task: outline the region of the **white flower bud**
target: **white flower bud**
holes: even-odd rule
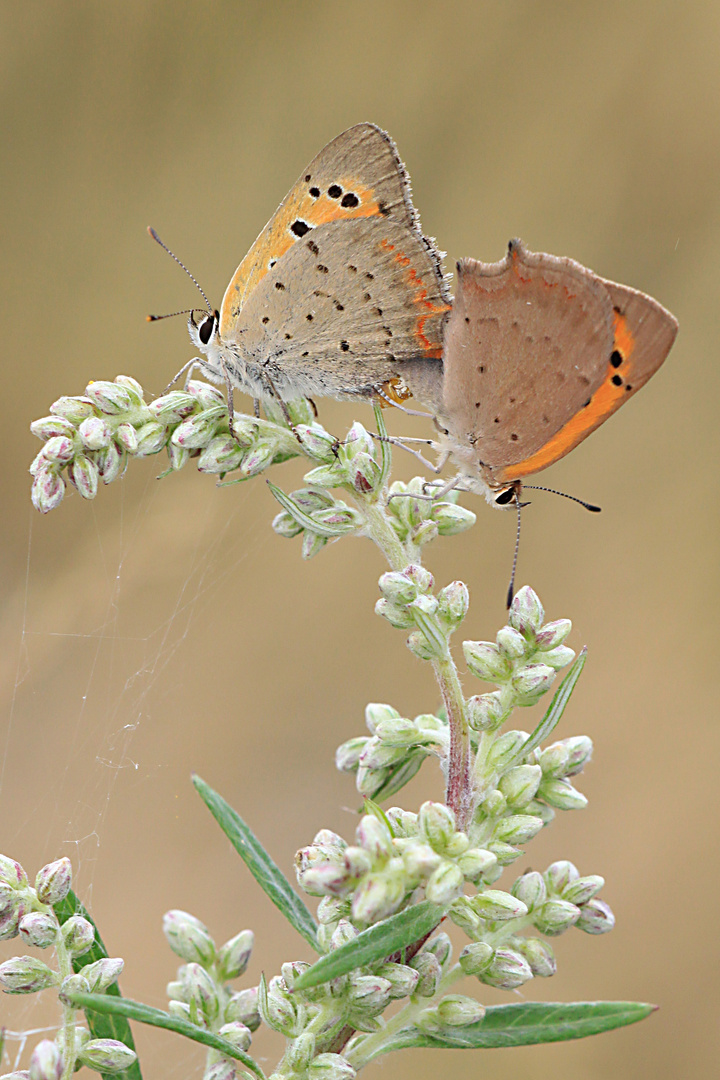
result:
[[[509,617],[509,624],[529,640],[533,640],[535,633],[541,629],[544,618],[544,609],[536,593],[528,586],[524,586],[515,595],[511,605]]]
[[[487,889],[470,898],[471,907],[481,918],[491,921],[502,921],[525,916],[528,912],[527,905],[511,894],[501,890]]]
[[[144,390],[137,380],[129,376],[123,375],[117,375],[113,381],[127,390],[134,404],[139,405],[143,405]]]
[[[562,892],[562,898],[578,906],[582,906],[588,903],[603,887],[605,883],[605,879],[599,875],[586,875],[588,876],[579,877],[569,884]]]
[[[477,1023],[482,1020],[485,1014],[485,1007],[479,1002],[467,996],[458,994],[444,996],[436,1007],[437,1018],[440,1027],[465,1027],[471,1024]]]
[[[615,918],[611,909],[604,901],[594,898],[583,905],[580,912],[580,916],[576,923],[577,927],[587,933],[596,935],[606,933],[613,929],[615,922]]]
[[[581,913],[579,907],[561,899],[550,899],[533,914],[533,923],[540,932],[548,936],[557,936],[565,932],[578,921]]]
[[[384,744],[377,736],[368,740],[360,758],[360,766],[372,770],[382,769],[401,761],[407,757],[407,747]]]
[[[551,806],[560,810],[569,810],[584,809],[588,803],[587,798],[580,792],[566,779],[547,779],[542,782],[538,791],[538,797]]]
[[[75,443],[73,438],[65,436],[56,436],[49,439],[38,456],[41,461],[43,460],[51,464],[62,465],[66,464],[71,461],[75,453]]]
[[[523,849],[501,841],[493,841],[488,845],[488,849],[492,851],[496,856],[498,860],[498,866],[503,867],[509,865],[523,854]]]
[[[217,1033],[237,1049],[245,1052],[249,1049],[252,1039],[250,1030],[241,1021],[232,1021],[221,1026]]]
[[[95,456],[95,460],[99,474],[102,479],[104,484],[108,485],[118,478],[121,474],[126,463],[126,453],[113,440],[107,447],[97,452]]]
[[[95,407],[92,401],[86,397],[66,397],[64,396],[55,401],[50,407],[50,413],[56,416],[64,418],[74,425],[78,424],[87,417],[96,415]]]
[[[102,958],[82,968],[82,975],[87,980],[90,992],[101,993],[118,980],[124,968],[124,960],[120,958]]]
[[[28,1072],[29,1080],[60,1080],[63,1072],[63,1063],[60,1051],[53,1040],[43,1040],[34,1047],[31,1057]]]
[[[33,993],[59,984],[59,976],[40,960],[29,956],[12,957],[0,964],[0,986],[6,993],[17,994]]]
[[[147,406],[149,411],[161,424],[170,425],[182,421],[194,412],[196,405],[196,400],[194,396],[184,391],[173,390],[156,399]]]
[[[35,475],[31,490],[31,498],[33,506],[41,513],[47,513],[58,506],[64,497],[65,485],[63,478],[52,468],[41,468]]]
[[[111,430],[109,424],[103,417],[91,416],[82,421],[78,428],[78,433],[85,447],[89,450],[98,450],[108,446],[111,440]]]
[[[544,876],[548,890],[550,895],[562,895],[568,886],[579,878],[579,872],[574,864],[567,860],[558,860],[550,865],[545,872]]]
[[[69,858],[64,857],[44,866],[38,873],[35,880],[35,888],[38,899],[42,904],[53,905],[65,899],[70,890],[72,882],[72,865]]]
[[[169,440],[169,432],[163,424],[155,421],[150,421],[137,428],[137,440],[135,452],[138,456],[151,456],[162,450]]]
[[[243,930],[225,943],[220,949],[218,954],[219,968],[219,978],[224,981],[238,978],[246,969],[252,952],[254,941],[253,931]]]
[[[19,922],[18,927],[20,935],[27,945],[42,948],[46,948],[56,943],[58,935],[58,923],[54,916],[49,915],[39,912],[29,912]]]
[[[482,982],[500,989],[515,989],[531,979],[533,974],[529,964],[519,952],[508,948],[500,948],[495,951],[490,962],[484,970],[478,973],[478,977]]]
[[[526,814],[515,814],[502,819],[496,824],[493,839],[514,845],[520,845],[526,843],[540,832],[544,824],[542,817]]]
[[[166,445],[166,450],[171,468],[175,471],[179,471],[186,464],[189,459],[189,450],[178,446],[171,441]]]
[[[346,994],[346,999],[353,1012],[372,1017],[377,1015],[385,1009],[391,997],[392,984],[386,979],[376,975],[363,976],[351,975],[351,982]]]
[[[385,963],[378,968],[376,974],[390,983],[389,999],[398,999],[409,996],[414,992],[419,980],[419,972],[407,965],[395,963]]]
[[[238,1072],[233,1061],[229,1058],[222,1058],[208,1066],[204,1071],[202,1080],[238,1080]],[[253,1074],[246,1072],[242,1075],[246,1078]]]
[[[445,862],[433,873],[426,886],[426,898],[442,907],[461,894],[464,883],[464,878],[462,870],[452,862]]]
[[[395,912],[403,901],[406,889],[403,882],[395,878],[389,879],[381,874],[367,876],[355,893],[352,903],[352,916],[354,921],[361,925],[369,925],[389,916]]]
[[[467,665],[472,674],[483,680],[499,683],[507,681],[512,672],[511,664],[494,643],[481,641],[465,641],[462,645]]]
[[[387,812],[387,816],[392,826],[395,836],[401,838],[413,838],[419,835],[418,815],[399,807],[391,807]]]
[[[483,931],[483,922],[473,909],[471,905],[470,898],[466,896],[462,896],[455,900],[449,910],[448,914],[451,920],[465,932],[468,936],[473,937],[480,936]]]
[[[442,968],[448,962],[452,954],[452,944],[448,935],[444,932],[440,932],[423,947],[423,951],[429,952],[435,955]]]
[[[50,415],[39,419],[33,422],[30,426],[30,430],[32,434],[44,441],[56,436],[63,436],[73,440],[75,433],[75,427],[70,421],[62,417]]]
[[[370,852],[376,859],[389,858],[392,854],[392,839],[385,825],[373,815],[368,814],[362,817],[356,830],[356,834],[359,846]]]
[[[543,776],[543,769],[538,765],[522,765],[511,769],[501,778],[498,784],[499,789],[506,798],[508,806],[514,809],[524,808],[535,796]]]
[[[547,898],[547,892],[544,879],[541,874],[536,871],[528,871],[514,882],[511,891],[514,896],[525,904],[529,912],[544,904]]]
[[[406,607],[400,607],[381,597],[375,604],[375,613],[384,618],[396,629],[410,629],[414,624],[414,619],[412,613],[408,611]]]
[[[409,650],[420,659],[432,661],[438,658],[439,652],[436,643],[429,641],[423,631],[416,629],[410,634],[406,640],[406,644]]]
[[[415,955],[409,965],[419,973],[419,978],[415,993],[418,997],[432,997],[436,993],[442,974],[441,966],[437,957],[431,952],[424,950]]]
[[[527,665],[513,676],[511,680],[512,687],[522,700],[521,704],[532,702],[549,689],[555,678],[555,670],[547,664],[535,663]]]
[[[324,1053],[316,1056],[308,1067],[307,1073],[309,1080],[354,1080],[356,1073],[352,1066],[342,1055],[331,1053]]]
[[[556,974],[557,966],[553,950],[549,944],[537,938],[521,938],[514,939],[514,946],[524,957],[528,963],[534,976],[546,978]]]
[[[285,1059],[295,1073],[304,1072],[308,1067],[315,1057],[316,1041],[314,1034],[310,1032],[306,1032],[298,1036],[286,1052]]]
[[[410,878],[416,881],[424,881],[440,867],[443,858],[427,844],[420,842],[412,842],[402,851],[402,857],[406,872]]]
[[[498,772],[504,772],[507,765],[516,755],[529,736],[526,732],[514,730],[506,732],[495,740],[488,753],[487,758],[487,765]]]
[[[69,953],[74,957],[82,955],[92,947],[95,939],[95,932],[92,923],[82,916],[75,915],[68,918],[62,927],[62,934],[65,946]]]
[[[371,871],[373,864],[373,857],[363,848],[355,846],[349,846],[344,853],[344,865],[347,872],[353,879],[357,879]]]
[[[245,451],[231,435],[220,435],[211,439],[202,451],[197,462],[197,467],[200,472],[215,474],[230,472],[239,468],[242,464]]]
[[[453,811],[443,804],[427,801],[420,808],[418,819],[420,831],[434,849],[442,855],[455,832],[455,817]]]
[[[217,1018],[219,1011],[219,1003],[218,992],[213,979],[203,966],[198,963],[190,963],[186,965],[185,978],[185,985],[192,1011],[193,1002],[206,1022],[210,1023]]]
[[[432,505],[431,514],[433,521],[437,524],[439,535],[444,536],[456,535],[472,527],[476,521],[476,515],[466,508],[455,504],[443,502],[437,502]]]
[[[484,942],[474,942],[464,947],[460,955],[459,960],[460,965],[464,973],[468,975],[478,975],[486,969],[492,960],[493,954],[493,948],[488,944]]]
[[[65,1005],[76,1010],[82,1008],[82,1006],[76,1005],[73,1000],[74,995],[80,993],[90,993],[89,983],[81,973],[75,973],[65,977],[60,984],[60,988],[58,994],[60,1001]]]
[[[207,966],[215,960],[215,945],[207,929],[203,923],[190,914],[181,910],[174,909],[166,913],[163,918],[163,931],[172,951],[182,959],[189,962],[197,962]]]
[[[574,650],[563,645],[554,649],[542,653],[542,659],[545,664],[556,670],[559,670],[566,666],[574,660],[575,654]]]
[[[457,864],[467,881],[477,883],[480,877],[496,866],[497,862],[497,856],[486,849],[480,848],[471,848],[458,858]]]
[[[224,411],[223,407],[217,407],[194,415],[180,423],[173,433],[170,444],[186,450],[201,449],[208,445],[215,434]]]
[[[258,1028],[261,1021],[258,1006],[258,988],[254,987],[232,994],[225,1006],[223,1019],[227,1022],[239,1021],[252,1032]]]
[[[372,456],[374,451],[374,444],[372,438],[362,424],[356,421],[350,429],[341,447],[341,451],[349,461],[353,459],[358,455],[361,454]]]
[[[331,465],[337,460],[338,448],[338,440],[333,436],[317,425],[298,424],[295,428],[296,433],[300,439],[304,450],[309,456],[322,463]]]
[[[467,700],[467,718],[469,726],[477,731],[494,730],[499,726],[507,715],[507,711],[503,704],[503,700],[501,691],[497,691],[487,694],[473,696]]]
[[[417,547],[421,547],[431,542],[437,538],[439,534],[439,530],[437,524],[431,520],[425,520],[416,526],[411,530],[410,537],[411,542]]]
[[[320,552],[327,545],[327,538],[306,530],[303,536],[301,548],[301,557],[306,561],[312,558]]]
[[[521,633],[510,626],[505,626],[499,630],[496,636],[497,645],[501,653],[510,660],[515,660],[525,656],[527,648],[527,642]]]
[[[84,1045],[77,1059],[90,1068],[102,1073],[110,1073],[121,1072],[129,1068],[136,1060],[136,1053],[119,1040],[109,1039],[91,1039]]]
[[[225,401],[222,393],[217,387],[213,386],[208,383],[201,380],[190,380],[187,386],[187,391],[201,406],[205,410],[220,408],[221,409],[226,409]]]

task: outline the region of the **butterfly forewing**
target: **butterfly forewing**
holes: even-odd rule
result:
[[[364,123],[348,129],[325,146],[307,167],[256,240],[229,283],[221,309],[220,333],[223,339],[231,339],[241,309],[259,282],[288,251],[315,228],[334,221],[380,216],[420,232],[411,199],[408,176],[393,142],[388,135],[375,125]]]

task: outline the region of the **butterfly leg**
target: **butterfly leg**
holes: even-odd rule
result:
[[[195,357],[182,366],[181,368],[171,380],[162,392],[163,395],[168,393],[173,385],[181,376],[187,372],[187,375],[184,384],[185,389],[192,376],[193,371],[197,366],[203,373],[207,365],[201,358]]]
[[[407,415],[433,419],[432,414],[424,411],[409,409],[393,399],[389,396],[380,388],[375,391],[377,395],[387,404],[399,410]]]
[[[270,394],[277,402],[279,406],[287,425],[294,435],[300,445],[303,446],[302,440],[296,429],[286,404],[284,400],[278,392],[270,377],[265,372],[263,378],[269,389]]]

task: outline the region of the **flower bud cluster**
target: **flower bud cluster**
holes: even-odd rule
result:
[[[357,927],[368,926],[400,910],[416,889],[422,887],[426,898],[441,906],[447,906],[462,893],[465,882],[480,883],[486,874],[495,872],[497,857],[486,849],[472,846],[467,835],[456,829],[454,813],[442,803],[425,802],[417,815],[393,807],[382,819],[371,812],[363,816],[356,831],[356,845],[349,845],[331,830],[320,830],[311,845],[296,854],[296,869],[299,883],[310,895],[331,897],[340,902],[325,912],[325,921],[320,930],[320,943],[325,948],[334,931],[334,921],[346,917]]]
[[[411,720],[403,717],[390,705],[371,703],[366,708],[366,723],[371,735],[353,738],[339,747],[336,753],[336,765],[340,771],[356,773],[356,787],[361,796],[387,798],[394,794],[415,775],[425,758],[431,754],[443,759],[448,751],[449,735],[446,722],[431,714],[422,714]]]
[[[40,868],[33,888],[20,864],[0,854],[0,940],[18,936],[29,946],[44,949],[53,946],[62,961],[61,970],[66,969],[70,962],[88,952],[95,942],[95,931],[91,922],[82,915],[72,915],[61,925],[52,907],[67,898],[72,882],[72,867],[69,859],[61,858]],[[83,971],[62,977],[59,971],[34,956],[15,956],[0,964],[0,989],[9,994],[30,994],[49,988],[56,988],[61,1003],[71,1012],[76,1011],[71,996],[77,992],[103,992],[118,979],[123,969],[123,959],[105,957],[81,967]],[[135,1061],[135,1053],[118,1040],[91,1039],[88,1031],[71,1023],[63,1025],[55,1040],[43,1040],[33,1049],[28,1072],[10,1075],[28,1076],[36,1080],[59,1080],[69,1054],[77,1070],[82,1064],[104,1073],[121,1072]],[[64,1043],[69,1031],[74,1037],[69,1050]]]
[[[91,381],[82,397],[61,397],[50,407],[50,415],[34,422],[30,430],[45,443],[31,465],[33,505],[44,514],[58,505],[64,496],[66,476],[84,498],[91,499],[96,496],[100,479],[107,485],[122,475],[129,457],[146,457],[166,449],[172,471],[180,468],[194,456],[200,471],[222,475],[239,470],[244,477],[254,476],[272,464],[300,454],[299,443],[280,414],[276,422],[237,415],[230,430],[228,411],[221,391],[200,380],[190,380],[184,390],[173,390],[146,404],[142,386],[129,376],[117,376],[114,381]],[[311,435],[317,426],[309,423],[311,416],[309,404],[303,400],[287,405],[292,421],[307,423]]]
[[[236,992],[226,984],[244,974],[252,954],[254,935],[250,930],[243,930],[218,948],[205,925],[197,918],[182,910],[171,910],[164,915],[163,930],[168,943],[175,954],[185,961],[178,969],[175,979],[168,984],[169,1012],[220,1035],[239,1050],[248,1051],[253,1033],[260,1024],[257,986]],[[212,1075],[232,1077],[236,1061],[214,1050],[208,1057],[208,1070],[213,1070]]]
[[[419,549],[436,537],[454,535],[470,528],[475,524],[476,515],[471,511],[457,504],[458,491],[451,491],[441,501],[429,498],[427,481],[421,477],[416,477],[407,483],[395,480],[389,490],[388,511],[392,527],[400,540]]]
[[[508,623],[497,633],[496,642],[465,641],[463,647],[468,668],[477,678],[496,683],[500,690],[470,699],[468,721],[475,731],[495,731],[501,726],[514,706],[529,706],[535,704],[552,686],[557,671],[571,662],[576,653],[563,644],[572,627],[570,620],[563,619],[543,624],[544,611],[539,599],[530,587],[524,586],[512,600]]]
[[[306,483],[327,488],[343,487],[357,495],[370,495],[379,491],[384,483],[383,469],[378,459],[377,448],[371,436],[360,422],[355,422],[342,442],[333,439],[330,444],[327,440],[332,438],[325,433],[319,441],[311,439],[302,427],[297,430],[309,456],[314,458],[320,463],[305,476]]]

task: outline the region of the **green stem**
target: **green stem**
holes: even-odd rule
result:
[[[70,1080],[74,1073],[77,1058],[76,1043],[76,1023],[77,1011],[71,1007],[63,1004],[62,1009],[62,1025],[64,1045],[62,1080]],[[58,921],[55,949],[58,962],[58,970],[62,980],[73,973],[72,958],[64,942],[61,928]],[[57,918],[52,908],[46,907],[46,912]]]

